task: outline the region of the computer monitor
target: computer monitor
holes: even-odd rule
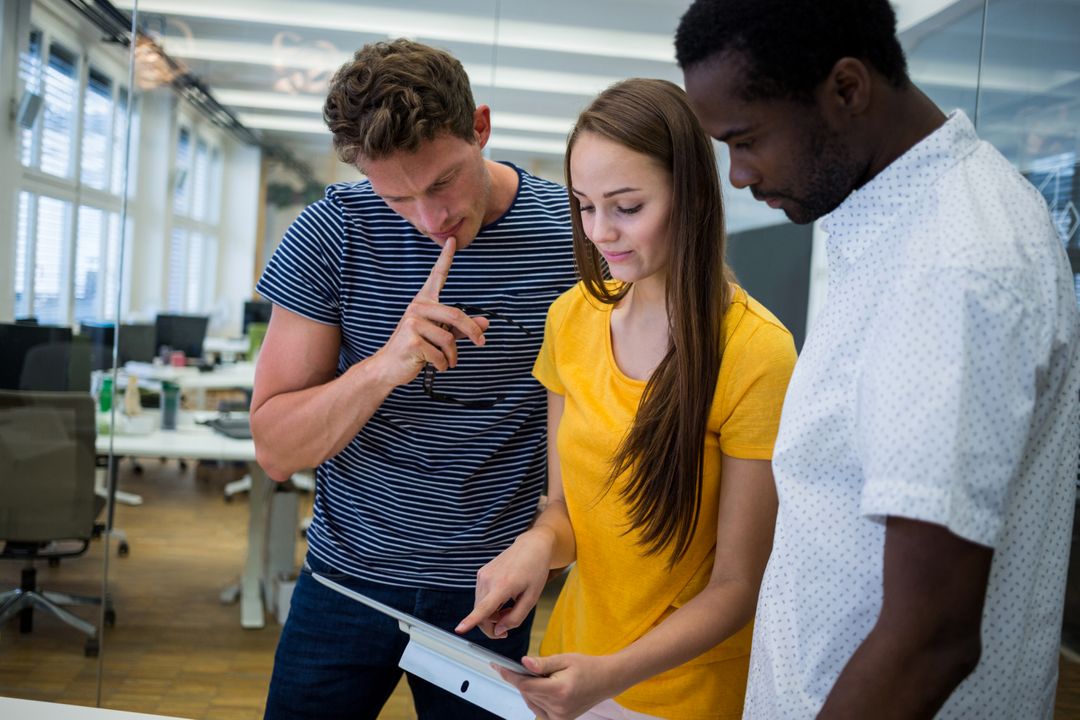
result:
[[[156,326],[152,324],[121,324],[118,351],[118,365],[122,367],[127,361],[151,362],[156,354]],[[115,337],[114,324],[110,322],[82,321],[79,334],[90,343],[90,362],[92,370],[107,370],[112,368],[113,345]]]
[[[91,370],[103,370],[112,368],[112,356],[115,332],[113,323],[90,321],[81,321],[79,329],[79,336],[86,339],[90,345]]]
[[[159,314],[156,319],[155,346],[159,351],[162,347],[183,351],[188,358],[201,358],[203,354],[203,345],[206,335],[209,320],[209,316],[180,315],[176,314]]]
[[[80,339],[74,341],[71,329],[65,326],[31,325],[0,322],[0,389],[16,390],[67,391],[90,391],[90,344]]]
[[[122,365],[130,361],[143,362],[151,362],[156,355],[158,347],[156,343],[157,332],[155,324],[121,324],[119,340],[119,360]]]
[[[244,302],[243,313],[242,331],[244,335],[248,335],[248,328],[251,323],[269,323],[272,309],[272,303],[265,301],[260,301],[253,300]]]

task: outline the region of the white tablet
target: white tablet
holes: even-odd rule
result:
[[[400,667],[442,688],[507,720],[533,720],[535,714],[529,709],[516,689],[508,683],[491,667],[492,663],[524,675],[536,675],[519,663],[415,617],[379,602],[314,572],[311,576],[317,581],[343,595],[396,619],[401,630],[409,635],[410,640],[399,662]]]

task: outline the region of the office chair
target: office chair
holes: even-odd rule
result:
[[[0,538],[5,542],[0,557],[24,562],[20,587],[0,594],[0,625],[19,613],[21,633],[32,631],[33,609],[43,610],[86,635],[85,654],[92,657],[99,653],[98,628],[62,607],[66,605],[101,605],[101,598],[38,590],[34,562],[83,555],[100,527],[95,522],[106,501],[95,493],[95,417],[93,397],[88,393],[0,391]],[[106,624],[112,625],[116,620],[109,596],[104,597]]]

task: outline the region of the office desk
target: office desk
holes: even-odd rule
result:
[[[161,720],[167,716],[153,715],[87,707],[0,697],[0,718],[7,720]]]
[[[180,368],[164,365],[159,366],[148,363],[128,362],[123,369],[125,373],[146,380],[175,382],[183,392],[194,392],[194,406],[201,408],[205,407],[205,395],[207,390],[227,390],[231,389],[252,390],[254,383],[255,363],[245,362],[219,366],[212,371],[202,372],[193,366]]]
[[[107,455],[110,451],[116,456],[155,457],[174,459],[237,461],[247,462],[252,479],[252,485],[249,502],[249,523],[247,557],[241,579],[241,625],[245,628],[262,628],[265,624],[263,591],[269,592],[267,565],[268,530],[270,497],[275,484],[255,462],[255,447],[252,439],[233,439],[215,432],[206,426],[195,424],[193,415],[181,412],[177,430],[170,431],[158,430],[146,435],[99,434],[96,441],[97,453]]]
[[[231,338],[211,336],[207,336],[204,341],[203,348],[203,353],[215,353],[227,360],[233,357],[247,354],[250,347],[250,341],[248,337]]]

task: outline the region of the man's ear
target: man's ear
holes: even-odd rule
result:
[[[483,149],[490,138],[491,130],[490,107],[486,105],[480,105],[475,109],[473,120],[473,128],[476,141],[480,148]]]
[[[872,87],[871,71],[865,63],[858,59],[845,56],[836,62],[825,80],[819,87],[817,94],[818,103],[824,113],[836,119],[848,118],[865,113],[871,101]]]

